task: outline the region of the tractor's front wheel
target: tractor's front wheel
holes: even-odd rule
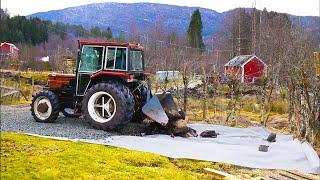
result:
[[[59,107],[58,98],[53,92],[48,90],[45,90],[40,92],[35,95],[32,101],[31,108],[31,113],[34,118],[37,122],[48,123],[54,122],[57,118],[59,115]]]
[[[119,128],[123,125],[130,121],[133,115],[134,109],[134,99],[131,93],[127,87],[119,83],[115,82],[110,82],[106,83],[100,83],[93,86],[89,89],[84,97],[83,101],[82,110],[84,116],[87,122],[97,129],[109,130],[113,130]]]

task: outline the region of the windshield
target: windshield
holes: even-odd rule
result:
[[[130,69],[133,71],[143,71],[143,55],[141,50],[130,50],[130,67],[131,65]]]

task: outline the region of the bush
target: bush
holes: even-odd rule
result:
[[[255,96],[245,96],[242,100],[243,106],[243,110],[249,112],[254,112],[256,113],[260,112],[259,106],[257,102],[257,100]]]
[[[271,112],[279,114],[283,114],[288,113],[288,108],[289,110],[288,103],[286,100],[282,99],[280,100],[274,101],[271,106]]]
[[[21,76],[27,78],[34,78],[34,81],[45,82],[47,82],[48,74],[48,72],[21,72]]]

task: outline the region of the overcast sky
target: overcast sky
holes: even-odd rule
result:
[[[308,16],[319,16],[319,4],[320,0],[184,0],[186,1],[178,0],[1,0],[1,8],[7,8],[11,15],[27,15],[38,12],[60,9],[75,6],[86,4],[105,2],[133,3],[136,2],[147,2],[167,4],[187,6],[194,7],[202,7],[212,9],[221,12],[238,7],[253,7],[254,2],[256,1],[256,6],[258,9],[262,9],[266,7],[268,11],[274,11],[287,13],[295,15]]]

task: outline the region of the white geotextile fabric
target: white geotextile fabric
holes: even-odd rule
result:
[[[306,142],[302,143],[298,140],[288,135],[283,135],[277,134],[276,142],[270,143],[265,140],[271,132],[262,127],[242,128],[235,128],[217,125],[199,124],[188,124],[197,131],[199,135],[203,130],[214,130],[221,135],[216,138],[204,138],[200,137],[192,138],[187,138],[177,137],[173,138],[167,135],[154,135],[141,137],[133,136],[112,136],[108,138],[96,140],[82,139],[79,141],[102,144],[125,148],[135,150],[154,153],[174,158],[183,158],[227,163],[242,166],[253,168],[270,169],[297,170],[302,172],[315,173],[320,173],[320,161],[314,149]],[[258,151],[259,145],[269,145],[269,152],[262,152]]]

